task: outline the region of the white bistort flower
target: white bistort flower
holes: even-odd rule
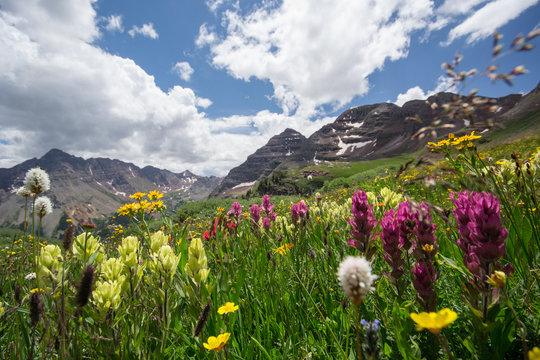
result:
[[[27,198],[31,196],[32,196],[32,191],[25,186],[21,186],[16,192],[17,196],[18,196],[22,197]]]
[[[371,283],[378,277],[371,274],[371,267],[368,261],[363,257],[358,257],[348,256],[340,264],[337,275],[341,286],[345,295],[349,297],[352,303],[356,305],[360,303],[367,295],[370,291],[374,290]]]
[[[35,202],[34,209],[35,214],[41,218],[51,213],[52,213],[53,209],[52,203],[50,199],[45,196],[43,196],[38,198]]]
[[[36,196],[43,192],[50,190],[50,181],[49,176],[43,169],[39,168],[34,168],[29,170],[26,174],[24,182],[24,186],[29,190]]]

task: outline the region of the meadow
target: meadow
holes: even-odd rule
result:
[[[366,177],[347,178],[347,187],[329,189],[308,198],[267,196],[247,200],[219,199],[188,205],[176,215],[169,215],[158,191],[132,194],[131,201],[118,210],[118,218],[108,237],[99,237],[93,223],[70,223],[61,242],[40,238],[36,230],[49,209],[39,195],[47,192],[48,178],[42,170],[31,169],[25,180],[28,218],[25,232],[4,233],[0,253],[0,351],[5,359],[39,358],[196,359],[539,359],[539,275],[540,215],[537,209],[540,181],[540,139],[538,135],[509,142],[497,141],[479,146],[482,136],[462,131],[429,144],[431,158],[418,165],[404,158],[400,165]]]

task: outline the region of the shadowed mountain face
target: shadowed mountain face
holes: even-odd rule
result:
[[[362,161],[395,156],[414,152],[424,147],[427,140],[412,136],[422,128],[430,124],[437,118],[442,118],[444,124],[451,125],[453,128],[437,129],[438,136],[455,131],[468,125],[468,120],[444,118],[442,105],[451,101],[457,95],[449,93],[440,93],[425,100],[415,100],[407,102],[401,107],[391,103],[384,103],[362,106],[350,109],[341,114],[333,123],[325,125],[306,140],[297,152],[283,162],[279,168],[293,167],[324,162],[341,161]],[[495,99],[495,103],[502,109],[498,112],[502,114],[510,109],[521,99],[521,95],[511,95],[506,97]],[[479,111],[476,115],[477,120],[485,120],[487,115]],[[422,122],[410,120],[415,117],[421,119]]]
[[[290,129],[272,138],[269,142],[247,158],[246,162],[231,170],[222,182],[210,196],[219,197],[243,194],[257,182],[275,171],[334,161],[364,161],[411,153],[419,150],[427,144],[427,138],[413,137],[421,128],[428,127],[428,135],[433,129],[429,127],[435,119],[440,119],[437,130],[438,137],[470,125],[470,120],[459,117],[451,119],[445,115],[444,105],[463,98],[451,93],[439,93],[424,100],[415,100],[407,102],[401,107],[391,103],[383,103],[356,107],[345,111],[332,123],[326,125],[306,139],[300,134]],[[500,122],[539,110],[540,85],[525,96],[515,94],[489,100],[489,104],[499,106],[494,120]],[[481,122],[493,117],[493,113],[478,110],[473,112],[474,118]],[[411,120],[413,117],[422,121]],[[445,129],[439,126],[446,124]]]
[[[152,190],[158,190],[166,194],[164,200],[171,207],[183,201],[198,200],[205,198],[220,182],[222,178],[197,176],[188,171],[179,174],[149,166],[140,168],[133,164],[105,158],[95,158],[85,159],[73,156],[57,149],[53,149],[39,159],[34,158],[8,169],[0,169],[0,225],[7,226],[17,225],[23,222],[24,214],[24,200],[12,192],[22,186],[26,171],[35,167],[41,167],[49,174],[51,181],[51,189],[44,194],[53,200],[54,213],[43,218],[45,235],[54,235],[54,230],[63,216],[67,216],[77,221],[100,219],[112,214],[126,202],[131,202],[130,195],[138,191],[145,192]]]
[[[239,166],[232,169],[210,196],[224,196],[229,190],[240,189],[245,189],[250,187],[260,178],[268,175],[285,159],[295,153],[306,139],[303,135],[296,131],[291,129],[287,129],[281,133],[271,138],[267,144],[257,150],[253,154],[248,156],[247,160]]]

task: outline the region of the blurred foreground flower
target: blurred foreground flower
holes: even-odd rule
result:
[[[219,337],[211,336],[208,338],[207,343],[203,343],[203,346],[210,351],[214,350],[218,352],[220,352],[227,343],[231,334],[229,333],[224,333],[219,335],[217,336]]]
[[[436,312],[431,312],[411,313],[410,316],[414,322],[415,321],[417,330],[420,331],[424,329],[427,329],[434,334],[438,334],[441,330],[449,325],[457,319],[457,313],[447,308],[446,308]]]
[[[363,257],[356,257],[348,256],[340,264],[337,275],[341,286],[345,295],[348,296],[353,304],[358,305],[367,295],[370,291],[374,290],[372,283],[377,277],[371,274],[371,267],[368,261]]]

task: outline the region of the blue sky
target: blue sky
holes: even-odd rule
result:
[[[456,51],[463,55],[462,70],[477,69],[481,72],[491,60],[492,32],[496,29],[504,36],[505,49],[518,33],[526,34],[540,26],[540,5],[538,0],[451,0],[443,1],[415,0],[356,1],[344,0],[285,0],[281,1],[201,0],[48,0],[38,1],[0,0],[0,103],[0,167],[10,167],[28,158],[41,156],[52,147],[83,157],[109,157],[131,162],[140,166],[151,165],[179,172],[188,169],[198,174],[223,176],[272,137],[290,126],[308,136],[350,107],[388,101],[400,105],[408,100],[426,97],[449,86],[439,64],[452,60]],[[515,53],[496,61],[502,71],[510,71],[514,66],[523,65],[530,72],[514,79],[515,85],[493,84],[485,77],[478,77],[466,89],[478,88],[481,95],[496,96],[531,91],[540,79],[539,55],[535,51]],[[539,36],[531,42],[538,45]]]

